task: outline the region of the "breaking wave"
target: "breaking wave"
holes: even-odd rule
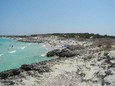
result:
[[[21,47],[19,48],[22,49],[22,50],[26,48],[26,46]]]
[[[5,54],[0,54],[0,56],[3,56]]]
[[[8,52],[10,53],[15,53],[17,51],[15,50],[11,51]]]

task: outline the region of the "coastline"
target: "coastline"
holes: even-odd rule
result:
[[[48,58],[45,56],[48,51],[46,51],[50,49],[50,46],[45,46],[45,44],[44,43],[40,44],[39,42],[39,44],[35,43],[28,43],[18,42],[17,40],[9,38],[2,38],[5,40],[0,40],[1,47],[0,45],[1,51],[2,49],[4,50],[0,52],[0,54],[1,58],[0,58],[2,62],[1,61],[0,68],[1,66],[0,71],[1,72],[12,69],[17,68],[18,68],[23,64],[29,64],[45,60],[49,60],[52,58]],[[31,53],[28,53],[29,52]]]
[[[110,48],[104,45],[105,43],[100,46],[99,46],[97,42],[96,44],[94,43],[98,41],[89,41],[69,40],[61,40],[61,43],[63,44],[60,44],[60,40],[54,39],[56,40],[51,41],[51,43],[53,47],[52,49],[47,52],[49,52],[56,49],[60,49],[60,52],[54,53],[54,57],[56,55],[59,57],[48,61],[38,62],[40,63],[35,63],[28,65],[27,64],[23,65],[19,68],[0,73],[0,86],[33,86],[31,85],[38,86],[71,86],[69,85],[76,86],[113,86],[115,85],[114,81],[115,73],[114,69],[115,63],[115,48],[111,47]],[[67,57],[66,57],[71,50],[71,52],[79,53],[74,55]],[[66,45],[70,45],[71,46],[64,47],[61,45]],[[60,57],[60,54],[61,56],[63,52],[64,56],[65,57]],[[47,43],[49,41],[46,41],[46,45]],[[66,50],[68,51],[64,51],[64,49]],[[48,47],[50,46],[45,46]],[[68,50],[69,48],[69,52]]]

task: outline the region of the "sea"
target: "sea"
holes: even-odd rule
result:
[[[0,38],[0,72],[7,70],[14,69],[14,68],[18,68],[23,64],[29,64],[43,61],[48,60],[52,59],[45,56],[45,55],[48,50],[44,44],[42,43],[29,43],[21,42],[14,40],[6,38]]]

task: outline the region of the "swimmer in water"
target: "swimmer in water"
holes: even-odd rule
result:
[[[13,48],[13,44],[11,47]]]
[[[14,46],[13,45],[9,45],[8,51],[9,50],[11,50]]]

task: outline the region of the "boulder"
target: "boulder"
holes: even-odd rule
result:
[[[0,78],[3,79],[7,78],[11,76],[14,76],[20,74],[21,70],[19,69],[13,69],[11,70],[5,71],[0,73]]]
[[[21,70],[22,69],[26,71],[32,70],[33,68],[33,66],[31,65],[25,64],[21,66]]]
[[[58,56],[58,54],[62,51],[58,49],[54,49],[56,50],[49,51],[46,55],[47,57]]]
[[[50,70],[50,69],[46,63],[45,62],[41,62],[36,64],[32,64],[33,66],[33,70],[40,72],[38,73],[49,72]]]
[[[76,53],[75,52],[70,50],[71,49],[64,48],[66,49],[62,49],[60,53],[58,53],[58,56],[61,57],[72,57],[76,55]]]
[[[52,51],[50,51],[47,53],[47,57],[57,56],[62,57],[72,57],[76,55],[75,51],[73,51],[67,48],[65,48],[61,50],[57,49]]]
[[[48,72],[50,71],[49,67],[44,65],[45,66],[39,66],[37,69],[37,70],[39,73]]]
[[[38,63],[35,64],[30,64],[32,65],[25,64],[21,66],[21,70],[22,69],[26,71],[30,71],[31,70],[40,72],[38,73],[49,72],[50,69],[49,68],[47,65],[41,62],[41,63],[36,64]]]

